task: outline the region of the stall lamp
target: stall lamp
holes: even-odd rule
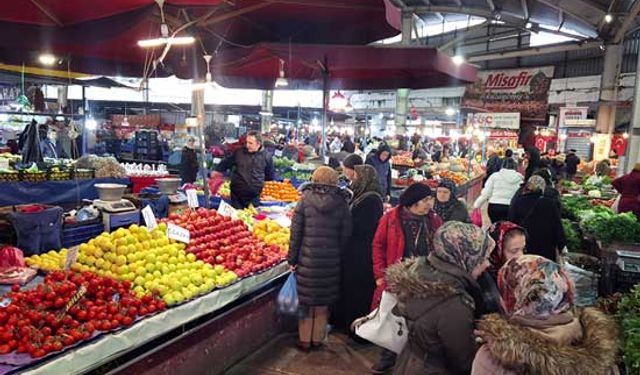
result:
[[[464,63],[465,61],[464,57],[460,55],[456,55],[452,57],[452,60],[455,65],[460,65]]]
[[[628,132],[624,132],[622,135],[622,136],[624,139],[628,139],[629,138],[629,134]]]
[[[533,25],[532,23],[528,21],[529,22],[526,22],[525,27],[526,29],[530,29],[534,26]]]
[[[611,23],[613,20],[613,15],[609,14],[606,14],[604,17],[604,21],[607,23]]]
[[[42,53],[44,54],[39,55],[38,59],[41,64],[43,65],[50,66],[54,65],[56,61],[56,57],[52,54],[48,53]]]
[[[279,76],[276,80],[275,82],[275,86],[276,88],[283,87],[287,87],[288,85],[288,81],[285,77],[284,66],[284,62],[281,58],[279,61],[280,65],[279,72]]]

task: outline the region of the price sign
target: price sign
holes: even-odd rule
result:
[[[72,307],[83,297],[87,290],[85,286],[81,285],[79,289],[77,291],[67,303],[62,311],[58,314],[57,319],[61,320],[63,317],[69,310]]]
[[[75,246],[69,249],[68,248],[67,255],[65,260],[64,269],[65,271],[69,270],[71,267],[75,262],[77,258],[79,249],[79,246]]]
[[[190,234],[188,230],[174,224],[168,222],[167,229],[167,237],[187,244],[190,242]]]
[[[238,216],[235,208],[228,204],[223,200],[221,200],[218,210],[217,209],[218,213],[224,216],[230,217],[235,220],[236,220]]]
[[[219,158],[213,158],[213,164],[217,164],[216,165],[220,163],[221,161],[221,159]]]
[[[199,206],[198,197],[197,193],[195,189],[188,189],[190,190],[186,190],[188,205],[191,208],[198,208]]]
[[[142,214],[145,222],[148,229],[151,230],[155,229],[157,226],[157,222],[154,214],[153,211],[149,205],[148,205],[142,210]]]
[[[283,151],[281,150],[275,150],[274,155],[277,157],[282,157],[283,155]]]
[[[391,171],[392,177],[393,179],[397,179],[399,176],[399,171],[395,169],[392,169]]]

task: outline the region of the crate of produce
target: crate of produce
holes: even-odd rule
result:
[[[17,182],[20,180],[18,171],[6,171],[4,172],[0,172],[0,182]]]
[[[72,247],[88,241],[91,239],[96,237],[104,231],[104,226],[101,220],[91,221],[89,223],[79,223],[75,225],[64,225],[62,232],[62,246],[66,248]]]
[[[47,180],[52,181],[59,181],[68,180],[71,178],[71,174],[69,169],[55,168],[51,168],[46,171],[47,179]]]
[[[22,170],[23,171],[19,171],[19,177],[20,181],[29,182],[43,182],[47,180],[47,176],[45,171],[30,172]]]
[[[94,169],[86,168],[75,168],[71,170],[71,178],[74,179],[93,179],[95,174],[95,170]]]

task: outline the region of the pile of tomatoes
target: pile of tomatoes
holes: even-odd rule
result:
[[[263,201],[271,201],[292,202],[297,202],[300,198],[300,194],[291,183],[289,180],[285,179],[283,182],[271,181],[266,181],[261,194],[260,199]]]
[[[6,354],[11,352],[26,353],[35,358],[39,358],[90,338],[99,331],[108,331],[131,325],[136,319],[165,309],[166,304],[155,296],[147,295],[138,299],[131,289],[131,284],[127,281],[120,282],[88,272],[83,273],[56,271],[46,276],[44,282],[32,290],[20,290],[19,285],[14,285],[11,291],[0,298],[0,354]]]

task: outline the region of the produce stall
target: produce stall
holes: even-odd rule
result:
[[[129,178],[96,178],[94,179],[84,179],[57,181],[33,182],[0,182],[0,206],[8,206],[24,204],[36,203],[65,206],[71,204],[77,204],[84,199],[88,199],[92,200],[98,198],[98,193],[94,186],[99,183],[112,183],[128,185],[130,182]]]

